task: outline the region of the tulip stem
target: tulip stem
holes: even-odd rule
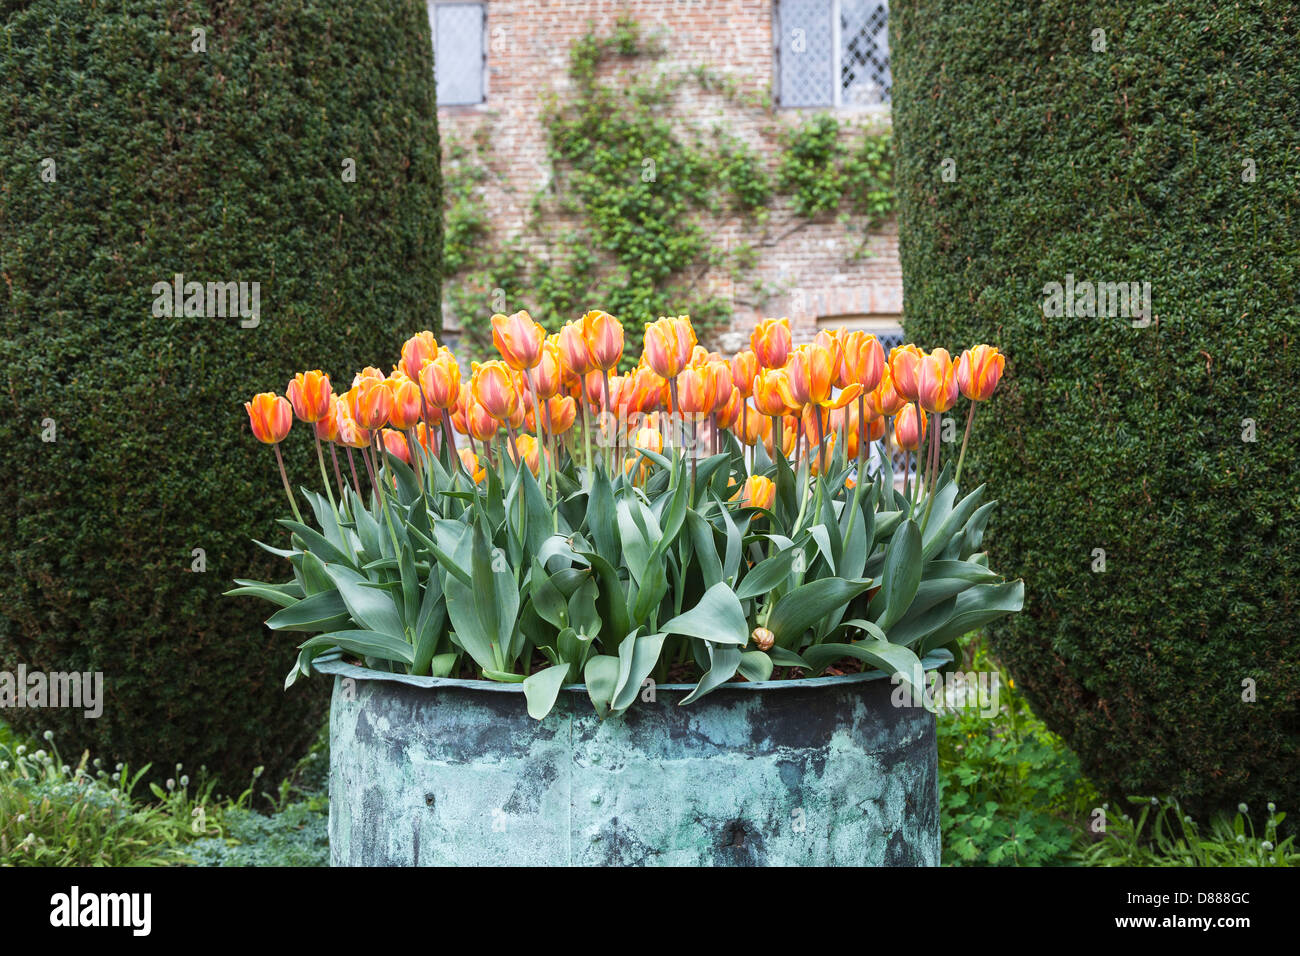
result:
[[[341,507],[346,507],[346,502],[345,483],[341,471],[337,454],[337,447],[335,442],[331,442],[330,445],[332,461],[336,477],[338,489],[340,493],[339,499]]]
[[[333,496],[332,490],[329,484],[327,471],[325,465],[322,446],[320,441],[319,436],[314,435],[315,445],[319,464],[323,482],[332,509],[337,513],[338,508]]]
[[[287,476],[281,452],[280,453],[279,443],[275,443],[273,446],[283,484],[296,520],[301,524],[303,523],[301,514],[294,498]]]
[[[924,530],[928,522],[936,494],[935,484],[937,484],[940,453],[939,438],[939,430],[941,426],[942,413],[934,413],[932,427],[932,462],[930,484],[930,492],[921,524],[922,531]]]
[[[959,485],[960,478],[968,441],[971,433],[976,407],[978,403],[972,400],[970,406],[969,412],[962,445],[960,452],[955,475],[954,482]]]
[[[355,459],[353,455],[353,450],[351,446],[347,446],[347,455],[354,482],[353,489],[359,503],[362,503],[361,488],[358,473],[355,467]],[[363,456],[363,464],[366,463]]]
[[[608,369],[603,369],[602,378],[604,401],[604,411],[605,415],[612,414],[610,380]],[[607,471],[612,481],[612,468],[613,462],[610,448],[614,441],[616,422],[610,429],[610,434],[606,436],[605,446],[606,450],[605,454]]]
[[[442,412],[442,421],[443,443],[449,454],[451,459],[448,463],[450,469],[461,469],[462,465],[458,452],[454,435],[454,430],[449,410],[443,407]],[[472,435],[470,439],[473,448],[473,440]]]

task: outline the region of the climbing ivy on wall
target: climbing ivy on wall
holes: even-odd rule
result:
[[[445,134],[445,298],[463,330],[463,347],[471,354],[491,347],[490,313],[525,308],[551,329],[597,305],[633,324],[665,314],[689,313],[703,336],[730,323],[733,298],[705,286],[706,275],[724,273],[736,298],[758,303],[778,292],[752,275],[774,202],[786,202],[795,215],[809,220],[836,214],[843,220],[863,219],[863,243],[848,256],[864,254],[866,232],[893,212],[892,146],[888,132],[849,138],[846,125],[825,114],[781,130],[768,99],[739,91],[733,80],[700,66],[674,72],[646,68],[664,55],[661,39],[643,33],[635,19],[621,19],[607,35],[590,30],[570,48],[569,88],[546,96],[543,114],[550,179],[531,199],[529,220],[521,234],[499,238],[481,198],[491,134],[483,127],[469,145]],[[683,120],[674,102],[687,84],[724,96],[735,110],[752,110],[774,121],[768,131],[781,145],[775,165],[723,124],[692,124]],[[710,222],[738,216],[748,240],[724,242],[710,228]],[[613,74],[600,68],[612,62],[621,67]]]

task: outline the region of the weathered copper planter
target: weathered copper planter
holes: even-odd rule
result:
[[[639,701],[625,713],[600,721],[581,685],[564,689],[554,711],[540,723],[528,717],[520,685],[401,676],[364,669],[335,660],[316,666],[336,679],[331,707],[330,840],[333,865],[938,865],[940,852],[935,721],[923,708],[892,706],[893,685],[880,674],[728,685],[683,708],[677,703],[691,691],[687,685],[659,685],[653,702]]]

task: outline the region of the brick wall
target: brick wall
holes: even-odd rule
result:
[[[619,17],[631,16],[648,30],[664,30],[667,51],[654,68],[674,70],[702,64],[733,79],[741,92],[773,93],[775,79],[774,0],[487,0],[487,93],[483,104],[440,108],[438,120],[445,140],[471,141],[475,136],[487,136],[491,147],[483,198],[501,235],[519,234],[529,215],[529,200],[549,179],[545,131],[540,121],[540,96],[549,87],[562,95],[569,84],[567,69],[570,45],[594,25],[606,32]],[[868,256],[853,255],[865,243],[861,222],[841,223],[832,215],[813,221],[797,218],[779,201],[759,235],[738,219],[714,221],[710,227],[722,245],[749,240],[760,251],[752,277],[766,289],[779,290],[756,302],[746,282],[730,290],[725,274],[705,275],[705,287],[733,298],[735,321],[712,345],[733,349],[760,317],[790,315],[798,340],[812,338],[820,321],[851,314],[896,319],[903,307],[895,225],[889,222],[865,239]],[[806,110],[737,108],[735,100],[688,83],[676,100],[683,120],[696,123],[725,122],[731,132],[756,147],[774,173],[781,127],[806,119]],[[857,132],[888,125],[888,111],[838,110],[837,118],[855,121]]]

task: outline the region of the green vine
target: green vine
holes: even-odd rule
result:
[[[753,241],[723,243],[707,225],[718,218],[740,217],[743,234],[762,237],[774,200],[785,198],[797,216],[810,218],[836,213],[866,217],[869,229],[893,212],[892,150],[888,134],[865,135],[852,147],[835,117],[815,116],[780,136],[781,154],[772,174],[759,151],[721,124],[706,128],[682,122],[672,104],[685,83],[695,82],[702,91],[721,94],[737,108],[771,111],[770,99],[740,89],[733,78],[699,67],[670,72],[642,68],[665,53],[660,37],[644,35],[635,19],[623,18],[605,36],[590,29],[570,50],[570,89],[543,99],[550,181],[532,196],[524,234],[497,242],[481,194],[491,156],[486,130],[471,146],[449,139],[444,167],[446,297],[463,330],[462,348],[472,355],[491,347],[487,315],[524,307],[551,329],[597,305],[624,319],[630,328],[661,315],[689,313],[703,336],[731,322],[735,295],[760,302],[774,291],[752,277],[759,253]],[[730,279],[731,290],[714,291],[704,285],[705,276],[721,272]],[[639,348],[638,336],[628,336],[629,351]]]

